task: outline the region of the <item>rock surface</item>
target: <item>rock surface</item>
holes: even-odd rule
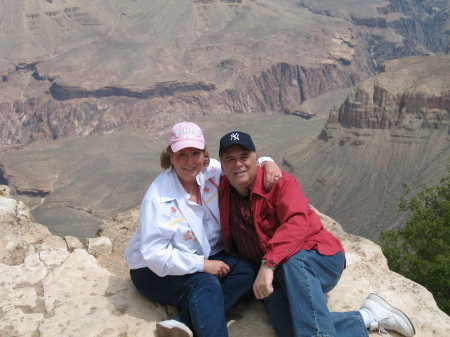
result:
[[[75,243],[73,238],[63,238],[53,235],[43,226],[33,221],[26,205],[9,197],[8,189],[2,186],[0,200],[0,229],[1,233],[0,250],[0,337],[32,337],[38,335],[43,337],[66,336],[100,337],[149,336],[154,335],[156,322],[172,316],[175,310],[146,300],[138,294],[128,278],[122,255],[124,247],[136,227],[138,214],[137,209],[118,215],[102,228],[101,235],[108,236],[113,244],[113,254],[97,259]],[[358,309],[369,292],[376,292],[409,315],[413,322],[419,337],[447,337],[450,333],[450,318],[437,308],[432,296],[425,288],[389,270],[379,247],[368,240],[345,233],[337,223],[330,218],[319,213],[326,227],[342,240],[347,253],[347,267],[337,287],[326,296],[331,310],[341,311]],[[255,300],[249,300],[232,309],[228,318],[230,336],[249,337],[257,336],[266,337],[275,336],[262,304]],[[371,336],[378,335],[372,331]]]
[[[155,321],[165,318],[165,308],[145,300],[135,291],[130,283],[112,274],[100,265],[98,261],[83,248],[78,248],[82,243],[74,244],[73,238],[66,241],[60,237],[52,235],[47,228],[32,221],[27,207],[11,198],[5,193],[0,198],[0,229],[1,233],[0,248],[0,333],[0,337],[67,336],[149,336],[148,331],[154,329]]]

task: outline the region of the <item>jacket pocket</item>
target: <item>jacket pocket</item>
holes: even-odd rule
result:
[[[262,232],[263,233],[270,238],[273,237],[274,234],[279,225],[276,209],[272,208],[270,208],[265,211],[261,213],[260,217],[258,218],[258,222],[257,224],[259,228]]]

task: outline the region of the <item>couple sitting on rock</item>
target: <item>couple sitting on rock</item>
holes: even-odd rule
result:
[[[178,337],[198,336],[203,337],[216,337],[229,336],[224,313],[240,300],[252,292],[256,298],[264,301],[276,333],[279,337],[300,336],[355,337],[368,336],[368,329],[384,332],[391,330],[406,336],[413,336],[415,332],[413,325],[406,315],[391,306],[376,294],[370,294],[359,311],[341,312],[329,312],[324,294],[333,289],[339,280],[345,265],[344,251],[341,242],[324,228],[318,216],[309,206],[295,177],[280,170],[270,157],[258,157],[253,141],[248,134],[238,131],[231,132],[220,138],[219,161],[210,158],[201,129],[195,123],[183,122],[174,125],[169,134],[169,146],[161,153],[161,165],[164,170],[151,184],[141,204],[139,226],[129,242],[125,254],[132,281],[142,295],[157,302],[178,307],[180,312],[172,319],[157,323],[157,336]]]

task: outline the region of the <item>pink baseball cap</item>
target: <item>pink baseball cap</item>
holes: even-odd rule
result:
[[[169,133],[168,140],[170,145],[173,152],[177,152],[185,148],[191,147],[204,150],[205,146],[205,142],[203,134],[200,128],[197,124],[190,122],[181,122],[173,126]]]

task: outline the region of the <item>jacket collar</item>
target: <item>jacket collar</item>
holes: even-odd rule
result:
[[[177,179],[176,173],[172,166],[167,169],[163,171],[162,178],[161,190],[160,199],[161,203],[165,203],[165,202],[177,199],[178,195],[177,183],[175,179]]]
[[[251,189],[251,193],[262,195],[266,194],[266,192],[264,189],[264,183],[263,178],[264,180],[264,174],[263,169],[259,166],[258,165],[257,170],[256,177],[254,181],[253,188]]]

